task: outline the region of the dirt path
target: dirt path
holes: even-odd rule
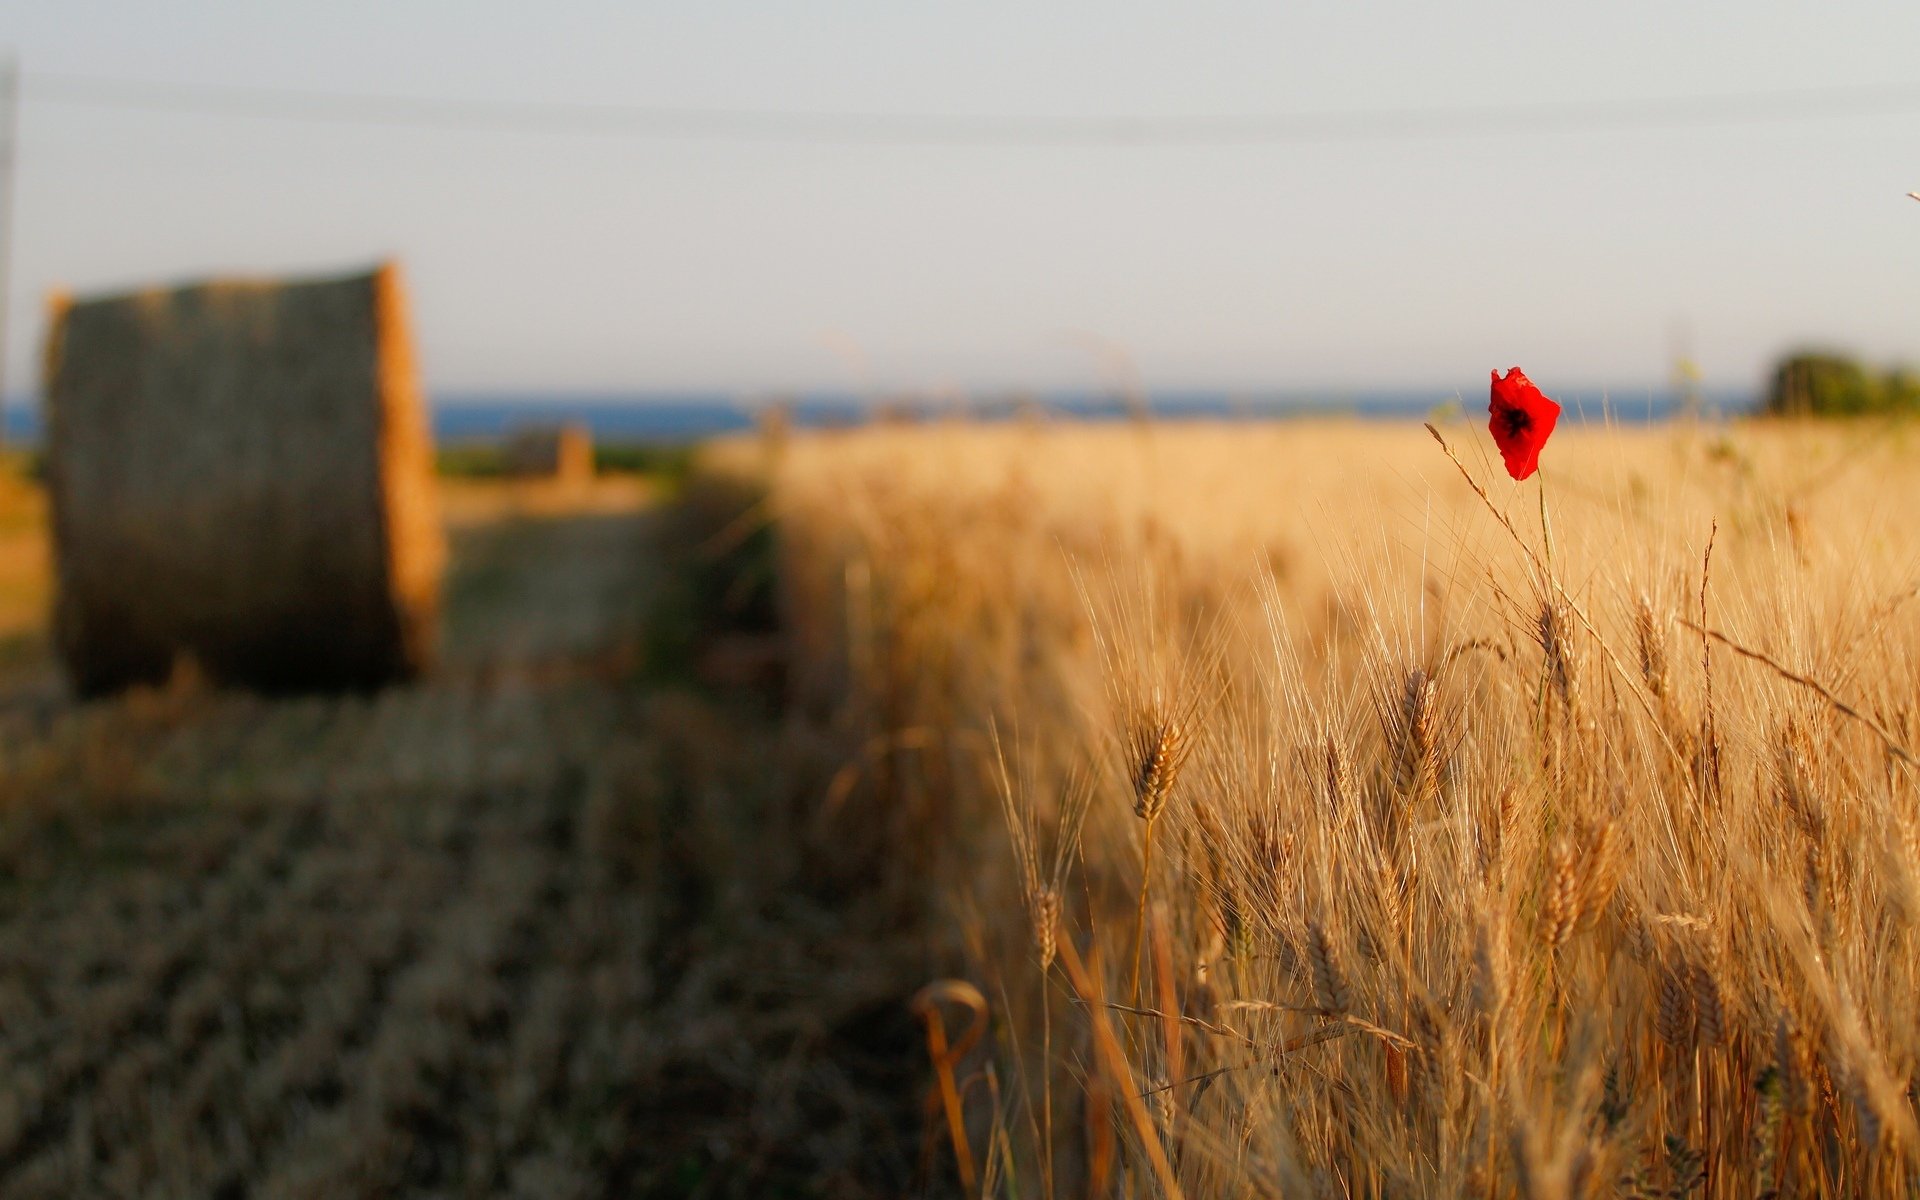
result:
[[[31,664],[14,675],[22,701],[0,711],[0,1195],[13,1196],[860,1195],[894,1192],[908,1176],[899,1099],[911,1070],[913,1033],[897,1000],[908,966],[873,949],[886,941],[808,861],[799,796],[824,767],[775,728],[636,675],[651,580],[655,516],[638,490],[560,500],[473,491],[450,504],[454,553],[446,668],[426,683],[365,698],[272,701],[187,685],[82,707],[65,703]]]

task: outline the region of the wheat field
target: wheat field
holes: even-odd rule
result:
[[[38,490],[0,478],[0,1195],[1828,1196],[1906,1194],[1914,1183],[1920,833],[1912,753],[1920,741],[1919,452],[1899,426],[1564,427],[1534,481],[1508,482],[1480,427],[1315,423],[1259,426],[891,426],[716,443],[670,510],[620,480],[583,494],[453,485],[447,659],[431,678],[370,697],[261,699],[194,679],[88,704],[64,695],[45,646],[46,555]]]
[[[1827,1196],[1908,1194],[1920,1160],[1913,1091],[1920,1071],[1920,813],[1913,752],[1920,744],[1920,449],[1899,426],[1564,425],[1529,483],[1506,479],[1483,426],[1455,420],[1431,436],[1417,425],[893,427],[717,446],[705,469],[762,481],[777,532],[796,708],[828,719],[857,753],[828,789],[821,816],[852,845],[876,842],[929,909],[947,975],[915,1001],[925,1031],[926,1169],[964,1194],[1003,1196]]]

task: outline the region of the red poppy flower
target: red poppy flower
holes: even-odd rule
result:
[[[1541,392],[1518,367],[1513,367],[1504,378],[1496,368],[1492,373],[1490,407],[1490,431],[1503,456],[1508,473],[1516,480],[1525,480],[1537,470],[1540,451],[1552,433],[1561,411],[1560,406]]]

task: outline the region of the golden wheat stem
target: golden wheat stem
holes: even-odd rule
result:
[[[1141,889],[1139,894],[1136,924],[1136,938],[1133,957],[1132,977],[1129,994],[1129,1003],[1135,1005],[1139,1004],[1139,985],[1145,934],[1145,925],[1151,877],[1154,836],[1157,819],[1149,817],[1146,822],[1144,841]]]
[[[1055,1200],[1052,1086],[1051,1027],[1050,994],[1051,990],[1050,971],[1043,971],[1041,1000],[1043,1052],[1041,1062],[1043,1093],[1042,1120],[1043,1128],[1041,1158],[1043,1192],[1045,1200]]]
[[[1704,703],[1704,743],[1702,750],[1711,799],[1718,800],[1720,796],[1719,744],[1713,690],[1711,642],[1704,632],[1708,616],[1708,594],[1712,554],[1717,534],[1717,520],[1711,522],[1709,536],[1704,553],[1699,597]]]
[[[1713,1174],[1717,1164],[1714,1149],[1713,1104],[1710,1099],[1716,1095],[1714,1072],[1715,1059],[1704,1046],[1696,1047],[1696,1070],[1700,1076],[1701,1100],[1699,1106],[1702,1125],[1701,1143],[1704,1156],[1703,1166],[1706,1195],[1714,1195]]]

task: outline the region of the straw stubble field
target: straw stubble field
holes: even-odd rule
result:
[[[454,557],[445,664],[424,683],[360,698],[263,699],[178,678],[169,687],[76,706],[57,687],[37,612],[46,584],[31,487],[9,483],[8,502],[22,507],[20,543],[0,556],[1,592],[22,592],[0,708],[0,1196],[240,1197],[866,1194],[872,1180],[904,1179],[898,1117],[912,1036],[885,930],[838,914],[859,883],[807,868],[808,840],[782,782],[824,775],[807,748],[734,703],[702,700],[645,670],[646,617],[661,591],[662,520],[642,490],[616,480],[585,493],[456,484],[449,499]]]
[[[767,480],[778,527],[797,707],[833,711],[864,758],[835,794],[926,888],[958,977],[931,993],[929,1147],[962,1192],[994,1195],[1600,1196],[1907,1194],[1920,1150],[1912,1100],[1920,1061],[1920,812],[1911,751],[1920,743],[1920,453],[1903,427],[1563,428],[1529,484],[1507,481],[1483,429],[1458,422],[1433,439],[1417,427],[895,429],[721,448],[709,468]]]

